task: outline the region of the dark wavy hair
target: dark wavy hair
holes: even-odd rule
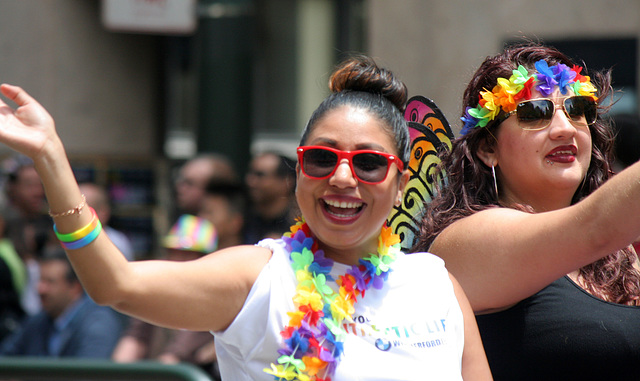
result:
[[[372,58],[362,55],[356,55],[340,63],[329,80],[329,88],[332,92],[312,114],[303,132],[299,145],[304,145],[309,135],[316,125],[328,112],[345,105],[366,110],[384,122],[389,135],[396,144],[397,154],[406,167],[408,163],[410,152],[410,138],[406,122],[403,115],[404,108],[407,100],[407,89],[404,83],[389,70],[379,67]]]
[[[482,143],[495,144],[495,131],[499,130],[504,110],[499,115],[484,128],[475,128],[453,142],[452,150],[443,157],[439,171],[445,170],[448,181],[445,188],[438,191],[437,196],[427,207],[421,227],[421,235],[413,251],[426,251],[440,232],[455,221],[482,210],[499,206],[510,207],[532,213],[532,208],[526,205],[501,205],[495,190],[491,169],[480,160],[477,153]],[[590,293],[607,301],[630,305],[640,305],[640,273],[632,267],[638,256],[628,248],[624,248],[580,269],[579,276]],[[543,59],[551,66],[561,63],[570,67],[574,65],[570,58],[554,48],[534,43],[527,43],[506,48],[501,54],[486,58],[474,75],[465,91],[463,101],[463,111],[478,104],[478,94],[484,89],[493,89],[499,77],[508,78],[520,64],[530,71],[535,71],[534,63]],[[592,140],[591,162],[584,180],[573,196],[572,205],[591,193],[612,176],[614,134],[609,119],[601,116],[609,109],[601,102],[612,94],[610,71],[590,73],[591,81],[598,89],[598,119],[590,128]]]

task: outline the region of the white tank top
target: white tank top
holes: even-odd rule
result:
[[[400,254],[392,266],[392,271],[381,290],[372,288],[355,304],[354,323],[344,323],[348,334],[344,344],[344,354],[340,359],[333,380],[461,380],[461,365],[464,341],[464,328],[463,317],[444,263],[440,258],[428,253],[417,253],[409,255]],[[231,325],[223,332],[214,332],[220,372],[223,380],[274,380],[273,376],[262,372],[278,359],[282,341],[280,332],[289,322],[288,312],[294,311],[293,299],[297,283],[282,240],[265,239],[257,244],[273,251],[273,256],[258,277],[241,311]],[[335,280],[351,266],[335,263],[331,272]],[[333,282],[327,282],[335,291],[339,287]]]

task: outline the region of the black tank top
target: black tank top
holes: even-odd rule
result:
[[[640,380],[640,307],[627,306],[606,302],[589,294],[566,276],[557,280],[536,294],[522,301],[510,309],[501,312],[476,316],[486,352],[495,380]]]

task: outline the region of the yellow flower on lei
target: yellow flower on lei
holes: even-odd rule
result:
[[[514,110],[516,106],[516,103],[514,97],[525,86],[513,82],[512,80],[513,76],[508,80],[504,78],[498,78],[498,85],[495,86],[493,90],[494,95],[498,104],[507,112]]]
[[[593,95],[597,90],[594,85],[590,82],[585,82],[587,83],[581,82],[575,82],[572,87],[574,92],[574,94],[578,95],[587,96]],[[589,81],[589,77],[584,77]]]
[[[378,239],[378,246],[381,250],[381,252],[386,253],[390,247],[400,243],[400,238],[398,234],[393,233],[392,228],[387,226],[384,226],[381,231],[380,235]]]
[[[344,288],[340,288],[340,294],[336,296],[335,300],[330,306],[331,311],[333,319],[338,322],[343,321],[341,320],[346,319],[350,322],[354,321],[353,320],[352,315],[355,311],[353,303],[354,301],[347,300],[347,294]]]
[[[279,365],[271,364],[271,368],[264,368],[263,371],[274,376],[288,381],[297,380],[303,380],[299,377],[306,375],[301,375],[296,371],[294,366],[290,365]],[[308,376],[306,379],[309,380]]]
[[[287,312],[287,314],[290,318],[289,322],[289,326],[298,327],[300,327],[302,321],[305,316],[305,313],[301,311],[295,311],[291,312]]]
[[[306,366],[306,370],[308,375],[311,376],[315,376],[318,372],[326,367],[327,363],[316,357],[304,356],[302,360]]]
[[[321,295],[314,290],[312,290],[306,287],[300,287],[300,285],[297,289],[297,294],[294,298],[293,301],[299,305],[308,305],[315,311],[322,310],[324,303]]]

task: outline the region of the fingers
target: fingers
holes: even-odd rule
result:
[[[18,106],[22,106],[34,101],[35,100],[31,97],[20,87],[7,84],[0,85],[0,90],[4,96],[16,103]]]
[[[15,110],[0,100],[0,106],[5,106],[9,108],[11,113],[22,123],[28,126],[43,125],[47,125],[53,122],[47,111],[33,98],[25,91],[21,87],[7,84],[2,84],[0,87],[0,93],[15,103],[17,107]],[[6,107],[3,111],[7,113]]]

